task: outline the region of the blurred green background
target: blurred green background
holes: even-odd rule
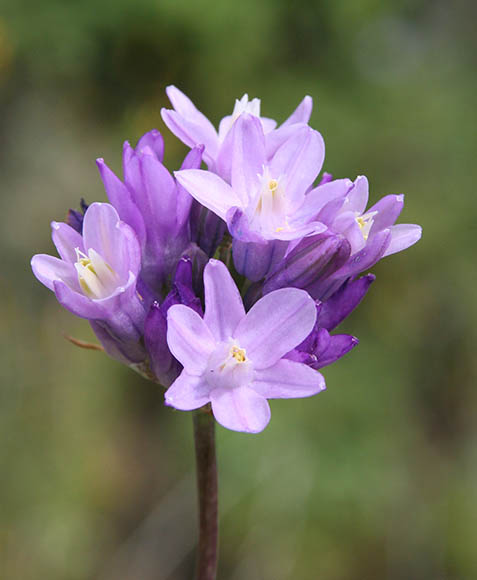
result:
[[[159,109],[167,104],[164,87],[174,82],[215,122],[231,111],[234,99],[245,93],[262,98],[262,114],[283,120],[306,93],[316,102],[311,124],[323,134],[328,149],[324,168],[339,177],[365,174],[370,178],[372,202],[387,193],[406,193],[406,206],[400,221],[423,224],[424,238],[412,249],[386,259],[373,269],[378,279],[363,304],[339,329],[359,336],[361,345],[325,373],[329,390],[313,399],[272,402],[272,424],[258,437],[218,429],[221,516],[220,579],[241,580],[469,580],[477,578],[476,265],[475,241],[477,230],[476,4],[470,0],[445,1],[409,0],[284,1],[137,0],[133,2],[3,0],[0,12],[0,166],[2,181],[0,244],[1,251],[0,528],[0,579],[5,580],[184,580],[192,577],[196,514],[190,414],[163,408],[161,390],[100,353],[78,349],[63,339],[63,333],[87,340],[92,336],[87,324],[62,310],[53,297],[30,273],[31,254],[52,251],[48,222],[62,219],[83,195],[89,201],[106,198],[93,160],[101,155],[119,171],[122,140],[136,141],[144,131],[157,126],[166,137],[166,163],[174,170],[187,149],[164,128]]]

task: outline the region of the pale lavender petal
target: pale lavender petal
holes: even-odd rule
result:
[[[231,142],[229,146],[231,159],[231,185],[242,203],[236,205],[246,205],[256,191],[259,184],[259,175],[261,175],[266,160],[265,153],[265,142],[263,130],[260,122],[258,118],[244,112],[235,122],[226,140]]]
[[[289,138],[293,136],[298,129],[307,127],[306,123],[298,123],[279,127],[275,130],[271,132],[266,134],[266,156],[268,160],[271,160],[276,152]]]
[[[136,278],[141,268],[141,248],[135,232],[128,224],[120,222],[118,228],[121,234],[121,239],[116,247],[115,258],[115,263],[118,273],[121,273],[124,277],[132,272]]]
[[[267,234],[267,238],[274,240],[290,241],[293,240],[300,239],[306,236],[316,235],[324,232],[328,229],[325,224],[316,221],[304,224],[296,223],[295,219],[290,220],[290,228],[286,228],[282,230],[273,232],[273,234]]]
[[[218,151],[218,139],[216,134],[209,132],[205,126],[197,124],[172,110],[161,109],[161,113],[162,119],[171,132],[186,145],[192,148],[200,144],[205,145],[204,156],[204,160],[209,166],[213,164]]]
[[[235,336],[242,347],[246,349],[248,356],[256,369],[262,369],[271,366],[305,339],[313,328],[316,318],[316,311],[315,302],[305,291],[293,288],[275,290],[259,300],[250,310],[236,329]]]
[[[253,242],[259,244],[265,244],[265,240],[259,232],[252,230],[247,216],[243,211],[243,210],[237,207],[231,207],[227,212],[225,219],[230,233],[234,240],[242,242]]]
[[[302,206],[297,210],[296,215],[297,219],[310,220],[317,217],[319,213],[329,202],[339,198],[343,198],[349,191],[353,184],[350,179],[338,179],[320,185],[309,192],[306,196]]]
[[[62,281],[55,281],[53,289],[58,300],[62,306],[77,316],[91,320],[98,319],[104,319],[106,315],[104,308],[99,304],[80,293],[73,290],[66,284]]]
[[[259,119],[251,114],[243,113],[237,119],[227,133],[221,147],[216,161],[215,172],[231,185],[245,205],[258,186],[258,175],[262,173],[265,160],[265,145],[263,129]]]
[[[210,260],[206,266],[204,272],[205,302],[205,308],[204,321],[214,336],[217,341],[224,341],[233,336],[233,334],[240,321],[245,317],[245,312],[240,294],[236,285],[226,266],[221,262],[217,260]]]
[[[263,132],[266,134],[270,132],[275,129],[277,123],[274,119],[263,117],[261,115],[260,119],[261,125],[262,123]]]
[[[283,175],[281,183],[286,193],[287,200],[296,208],[302,204],[304,194],[319,174],[324,160],[325,148],[323,137],[316,131],[306,126],[297,130],[277,151],[270,162],[271,175],[276,179]]]
[[[163,138],[161,134],[157,129],[153,129],[142,136],[138,142],[136,146],[136,152],[140,153],[143,149],[147,147],[151,149],[160,161],[162,162],[164,154],[164,142]]]
[[[162,109],[161,113],[163,120],[173,134],[180,139],[187,145],[191,147],[201,144],[205,145],[206,149],[204,156],[206,163],[212,163],[216,156],[218,151],[218,138],[216,130],[208,119],[195,106],[190,99],[174,86],[170,86],[166,88],[166,92],[175,110]]]
[[[183,411],[188,411],[200,408],[209,402],[209,396],[210,386],[203,377],[189,374],[184,370],[165,393],[165,404]]]
[[[130,192],[133,202],[137,205],[141,203],[141,200],[144,195],[144,186],[140,160],[142,156],[143,150],[139,151],[134,150],[126,140],[123,145],[123,168],[124,182]],[[147,150],[151,152],[152,151],[147,145]]]
[[[85,215],[83,226],[83,238],[85,250],[92,248],[119,274],[123,284],[129,275],[130,266],[129,261],[130,250],[133,258],[132,263],[136,272],[138,263],[138,243],[129,227],[120,221],[117,211],[109,204],[96,202],[90,205]]]
[[[312,97],[307,95],[300,103],[292,114],[285,121],[280,127],[286,127],[298,123],[308,123],[310,118],[313,106],[313,102]]]
[[[204,150],[204,145],[199,145],[195,147],[186,155],[180,168],[181,170],[192,169],[199,169],[202,161],[202,157]]]
[[[256,371],[254,380],[251,387],[267,399],[272,398],[299,398],[313,396],[326,388],[325,381],[323,377],[320,373],[306,365],[301,363],[286,359],[282,359],[269,368]]]
[[[354,183],[354,187],[353,187],[348,195],[347,200],[345,207],[346,211],[352,211],[357,212],[360,214],[364,213],[368,202],[369,192],[369,184],[367,178],[364,176],[358,176]]]
[[[130,191],[121,181],[109,168],[105,163],[103,159],[97,159],[97,165],[110,203],[115,207],[121,220],[130,225],[136,233],[141,244],[145,243],[145,227],[143,218],[133,200]]]
[[[219,142],[222,142],[222,146],[234,122],[233,115],[228,115],[223,117],[219,123],[218,134]]]
[[[404,195],[389,195],[384,197],[369,209],[367,213],[374,212],[378,212],[373,218],[373,224],[370,231],[370,236],[381,230],[393,225],[399,216],[403,208],[404,202]]]
[[[236,431],[252,433],[257,433],[263,430],[269,422],[271,414],[269,405],[266,399],[249,387],[241,387],[239,388],[230,389],[222,388],[213,390],[210,395],[214,417],[220,424],[226,428]]]
[[[209,357],[215,347],[215,340],[203,319],[192,309],[183,305],[175,305],[168,309],[167,318],[168,322],[167,339],[168,346],[172,353],[181,363],[189,374],[200,375],[205,369]]]
[[[84,252],[82,236],[74,229],[65,223],[59,222],[51,222],[52,232],[52,239],[61,258],[67,262],[73,263],[77,261],[76,253],[75,249],[78,248],[79,250]]]
[[[173,85],[171,85],[166,88],[166,93],[176,112],[185,117],[190,119],[196,123],[200,124],[207,128],[211,133],[216,134],[215,128],[205,115],[198,110],[190,99],[181,91]]]
[[[319,212],[317,219],[321,222],[325,224],[330,228],[334,220],[339,213],[343,206],[346,200],[346,197],[339,197],[326,203],[326,204]]]
[[[228,209],[234,206],[240,207],[241,203],[240,199],[231,187],[218,176],[208,171],[191,169],[175,172],[175,176],[178,182],[200,203],[212,211],[221,218],[225,219]]]
[[[422,233],[422,229],[420,226],[412,224],[399,224],[390,227],[391,235],[391,240],[384,254],[386,256],[399,252],[406,249],[416,243],[421,237]]]
[[[36,254],[31,261],[31,266],[34,274],[39,281],[51,290],[54,290],[54,281],[63,281],[70,286],[80,291],[77,275],[74,266],[69,262],[64,261],[56,257],[45,254]]]
[[[174,180],[169,172],[161,162],[156,157],[150,149],[146,148],[140,158],[141,172],[145,190],[142,195],[136,195],[136,202],[142,211],[148,229],[148,233],[154,228],[167,226],[169,222],[175,223],[174,219],[176,203],[176,188]]]
[[[345,211],[339,214],[333,222],[331,227],[334,232],[342,234],[349,242],[351,246],[351,254],[354,254],[363,248],[366,244],[362,231],[356,220],[356,214],[352,211]]]

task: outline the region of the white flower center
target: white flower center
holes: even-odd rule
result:
[[[251,362],[247,357],[246,350],[242,348],[232,338],[227,341],[218,344],[214,352],[210,355],[205,375],[206,380],[212,388],[234,388],[247,385],[252,381],[253,375],[253,366]]]
[[[262,176],[259,175],[260,182],[259,193],[252,219],[255,225],[262,233],[267,232],[272,235],[289,228],[286,217],[287,211],[286,197],[284,189],[281,183],[281,177],[275,178],[271,176],[269,168],[265,167]]]
[[[257,117],[260,117],[260,107],[261,103],[259,98],[255,98],[250,101],[249,100],[248,94],[244,94],[240,100],[236,99],[234,107],[232,114],[232,120],[231,124],[243,113],[248,113]]]
[[[74,265],[76,269],[80,286],[84,294],[88,297],[94,299],[99,299],[104,298],[112,294],[119,284],[119,276],[113,269],[94,249],[90,248],[87,255],[75,248],[77,260]]]
[[[374,216],[379,212],[373,211],[362,215],[358,214],[356,215],[355,219],[361,230],[361,232],[365,241],[368,239],[369,233],[372,226],[374,222]]]
[[[233,111],[231,115],[223,118],[220,124],[218,137],[220,143],[222,143],[234,123],[242,113],[248,113],[256,117],[260,118],[260,101],[257,97],[250,101],[247,94],[244,94],[240,100],[236,99]]]

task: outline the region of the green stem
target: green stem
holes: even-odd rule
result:
[[[194,413],[194,432],[199,510],[199,537],[197,561],[197,580],[215,580],[217,568],[218,522],[218,488],[215,443],[215,420],[209,409],[204,408]]]

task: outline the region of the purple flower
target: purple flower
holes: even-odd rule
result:
[[[165,123],[172,133],[188,146],[193,147],[201,144],[205,145],[204,160],[211,171],[217,172],[216,162],[221,154],[223,146],[234,123],[244,112],[258,119],[266,136],[267,155],[269,159],[279,147],[290,135],[295,125],[308,123],[312,109],[312,97],[306,96],[289,118],[276,130],[277,122],[271,119],[260,116],[260,100],[256,98],[249,100],[247,93],[241,99],[236,101],[232,114],[223,118],[220,122],[218,133],[211,123],[195,106],[190,99],[174,86],[168,86],[166,91],[174,110],[162,109],[161,114]]]
[[[230,151],[231,178],[230,184],[212,172],[196,169],[184,170],[175,172],[176,178],[192,196],[226,221],[234,237],[247,242],[264,242],[268,240],[286,240],[295,239],[310,233],[325,230],[322,224],[309,223],[313,217],[307,210],[307,191],[321,170],[324,158],[324,143],[320,134],[308,127],[300,127],[278,150],[270,161],[266,160],[263,129],[258,119],[252,115],[242,114],[232,128],[233,145]]]
[[[422,231],[420,226],[412,224],[402,224],[394,225],[403,208],[404,202],[404,195],[389,195],[383,198],[372,207],[366,210],[369,194],[369,185],[366,176],[359,176],[354,183],[344,198],[340,199],[336,211],[327,216],[325,207],[319,214],[332,231],[344,235],[351,245],[351,255],[355,255],[366,247],[373,246],[376,236],[387,229],[390,233],[389,241],[382,255],[384,257],[408,248],[420,239]]]
[[[266,158],[264,133],[260,122],[256,117],[244,113],[235,122],[229,134],[230,184],[214,173],[197,169],[180,171],[175,174],[178,181],[198,201],[226,221],[230,232],[234,239],[234,263],[239,272],[254,281],[258,280],[268,273],[286,249],[286,244],[275,244],[281,241],[288,241],[324,231],[327,227],[312,218],[316,215],[314,204],[309,208],[307,192],[319,173],[324,159],[324,144],[321,135],[307,126],[299,126],[276,152],[270,161]]]
[[[178,260],[191,242],[189,219],[193,199],[173,178],[162,163],[163,147],[162,137],[158,131],[153,130],[143,136],[134,149],[125,141],[123,152],[123,161],[124,183],[112,172],[102,159],[96,160],[109,200],[118,212],[121,219],[132,227],[136,233],[142,248],[142,263],[141,278],[156,292],[160,293],[164,284],[174,272]],[[190,152],[182,165],[183,170],[200,167],[203,147],[197,147]]]
[[[382,258],[408,248],[420,239],[423,230],[420,226],[412,224],[400,224],[394,225],[402,210],[404,203],[404,195],[387,195],[366,211],[369,193],[368,179],[360,175],[353,183],[348,180],[336,180],[317,187],[309,196],[310,207],[314,205],[316,212],[315,218],[328,226],[328,231],[346,239],[350,247],[350,257],[344,264],[330,275],[317,278],[312,287],[306,288],[316,298],[325,299],[332,295],[345,281],[372,267]],[[342,190],[347,187],[348,191],[342,196]]]
[[[136,291],[137,276],[140,269],[140,249],[136,236],[130,227],[121,221],[113,206],[102,203],[94,203],[86,210],[82,226],[82,235],[65,223],[52,222],[52,239],[62,259],[43,254],[35,255],[30,263],[37,279],[54,292],[60,304],[76,315],[94,322],[94,328],[109,354],[128,362],[141,362],[145,355],[140,343],[144,318],[144,309]]]
[[[306,397],[316,394],[326,387],[321,374],[306,365],[284,358],[287,353],[301,343],[311,332],[316,320],[316,305],[306,292],[296,289],[284,289],[273,292],[261,299],[246,313],[238,290],[224,263],[211,259],[204,270],[205,313],[203,318],[193,309],[183,305],[173,305],[168,312],[167,342],[172,353],[183,364],[184,370],[165,394],[166,404],[181,410],[194,410],[210,402],[217,421],[229,429],[254,433],[263,430],[270,420],[270,409],[267,399]]]
[[[353,279],[360,273],[376,264],[381,258],[405,249],[418,241],[421,236],[421,227],[413,224],[394,224],[403,207],[403,195],[390,195],[383,198],[366,212],[366,206],[368,198],[368,180],[361,175],[354,183],[347,179],[326,181],[307,194],[308,210],[314,214],[314,218],[328,227],[325,233],[306,237],[290,245],[282,259],[275,263],[274,270],[269,272],[264,284],[264,293],[286,286],[291,286],[305,289],[313,298],[323,300],[329,298],[348,279]]]

